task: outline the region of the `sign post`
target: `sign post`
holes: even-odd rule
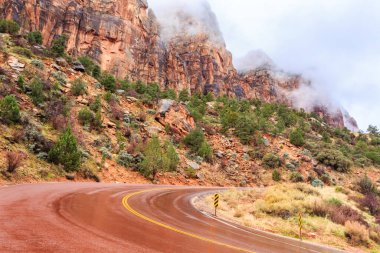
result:
[[[215,194],[214,196],[214,200],[215,214],[216,217],[217,213],[216,215],[217,208],[219,205],[219,194]]]
[[[303,213],[299,212],[298,217],[299,232],[299,237],[302,242],[302,224],[303,226],[302,222],[303,224],[302,219],[302,214]]]

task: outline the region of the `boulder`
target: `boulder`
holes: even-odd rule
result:
[[[190,114],[186,107],[182,104],[176,102],[176,101],[168,99],[164,99],[159,101],[158,108],[155,118],[163,127],[169,126],[173,133],[180,136],[184,136],[188,134],[191,130],[195,128],[195,122],[193,118]]]
[[[25,64],[20,62],[19,61],[16,57],[12,56],[9,56],[8,61],[8,65],[14,70],[18,72],[23,71],[25,67]]]
[[[72,66],[72,67],[75,71],[84,72],[85,72],[85,68],[79,61],[75,61]]]
[[[63,67],[67,67],[68,65],[67,61],[63,58],[61,57],[57,58],[56,57],[55,61],[57,65]]]
[[[187,161],[187,163],[191,168],[195,170],[199,170],[200,169],[200,165],[197,163],[193,161]]]

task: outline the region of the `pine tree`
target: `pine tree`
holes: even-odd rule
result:
[[[64,166],[64,170],[68,172],[76,171],[80,167],[81,163],[81,154],[78,148],[77,141],[75,137],[72,132],[71,128],[67,128],[64,132],[60,137],[58,141],[50,151],[49,154],[49,160],[56,164],[60,164]]]

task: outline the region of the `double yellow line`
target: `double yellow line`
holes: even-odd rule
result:
[[[142,219],[157,225],[175,232],[181,234],[194,238],[207,242],[226,247],[235,250],[243,252],[251,253],[255,253],[255,252],[245,249],[213,240],[205,237],[181,230],[158,221],[148,217],[140,213],[131,207],[128,202],[129,199],[140,194],[158,190],[164,190],[162,189],[151,189],[149,190],[144,190],[135,192],[128,195],[123,198],[122,201],[123,206],[130,212],[136,216]]]

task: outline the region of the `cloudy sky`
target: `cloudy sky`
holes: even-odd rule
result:
[[[217,17],[228,48],[237,60],[253,50],[263,50],[282,70],[298,73],[302,73],[311,78],[318,87],[345,107],[357,120],[361,129],[366,129],[369,124],[375,124],[380,127],[380,1],[372,0],[237,0],[208,0]],[[150,5],[154,10],[161,11],[163,6],[170,9],[170,4],[177,4],[182,0],[149,0]],[[195,10],[203,0],[186,1],[188,6],[190,3]]]

